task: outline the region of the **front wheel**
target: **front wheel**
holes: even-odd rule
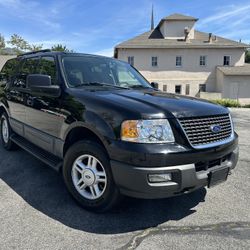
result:
[[[9,123],[8,116],[5,112],[1,115],[0,121],[1,139],[3,147],[7,150],[12,150],[16,148],[16,145],[10,140],[10,136],[12,133],[12,131]]]
[[[86,209],[96,212],[104,212],[109,210],[117,204],[120,199],[119,191],[114,183],[109,160],[103,148],[97,143],[89,141],[79,141],[70,148],[66,154],[63,169],[63,174],[65,182],[70,192],[77,201]]]

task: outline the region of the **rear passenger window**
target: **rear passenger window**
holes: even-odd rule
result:
[[[38,74],[49,75],[51,78],[52,85],[56,85],[57,83],[56,69],[56,65],[54,57],[49,57],[49,56],[47,57],[41,57],[37,71]]]
[[[11,81],[11,79],[15,76],[18,64],[18,60],[16,59],[11,59],[7,61],[3,67],[0,74],[0,84],[2,85],[6,84],[6,83]]]
[[[36,72],[36,68],[38,61],[39,58],[37,57],[33,58],[29,58],[24,60],[23,61],[21,65],[21,68],[16,78],[13,83],[14,87],[26,88],[26,80],[28,75],[31,74],[35,74]]]

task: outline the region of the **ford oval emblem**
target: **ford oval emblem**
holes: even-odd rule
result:
[[[222,129],[220,125],[214,125],[210,126],[211,131],[214,133],[219,133],[221,130]]]

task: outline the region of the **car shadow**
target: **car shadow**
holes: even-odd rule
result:
[[[95,214],[87,211],[80,207],[71,197],[67,191],[62,179],[61,175],[57,173],[27,153],[22,150],[11,152],[7,152],[0,148],[0,178],[19,195],[31,206],[46,215],[56,220],[69,227],[88,232],[102,234],[116,234],[136,231],[154,227],[170,220],[180,220],[195,212],[195,206],[204,201],[206,194],[206,188],[198,190],[190,194],[180,196],[166,199],[154,200],[143,200],[139,199],[125,198],[120,207],[111,212],[103,214]]]

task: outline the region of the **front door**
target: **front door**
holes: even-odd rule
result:
[[[8,103],[10,115],[10,122],[12,127],[15,132],[23,136],[24,134],[24,125],[26,122],[26,115],[25,108],[26,102],[27,84],[26,79],[28,74],[32,74],[33,73],[39,58],[35,56],[34,58],[30,58],[22,60],[15,59],[12,61],[18,63],[17,69],[15,73],[11,77],[9,85],[5,88],[6,94],[6,98]]]
[[[25,129],[26,133],[26,137],[35,144],[48,151],[53,152],[54,150],[54,140],[60,136],[61,127],[63,124],[65,118],[61,112],[60,105],[60,98],[50,97],[39,95],[30,91],[27,96],[26,105],[26,123],[27,125]],[[51,79],[53,85],[59,84],[58,77],[56,62],[55,58],[52,56],[45,56],[40,58],[40,60],[36,69],[36,73],[39,74],[50,75]]]

